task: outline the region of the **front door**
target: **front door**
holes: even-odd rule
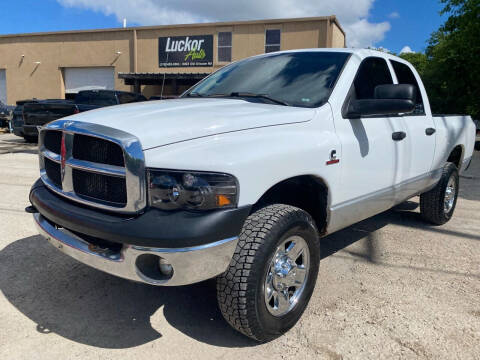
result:
[[[400,170],[402,166],[404,153],[402,141],[392,141],[392,133],[405,130],[400,116],[371,116],[362,118],[350,119],[346,118],[342,115],[341,106],[331,104],[334,110],[335,128],[342,147],[340,156],[341,168],[340,190],[332,201],[331,209],[332,213],[329,231],[334,231],[369,217],[393,206],[395,186],[401,181]],[[350,92],[344,97],[346,105],[351,99],[373,99],[375,86],[385,84],[393,84],[393,80],[386,60],[379,57],[368,57],[362,61],[356,74],[352,74]]]

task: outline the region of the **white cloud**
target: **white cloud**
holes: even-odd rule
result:
[[[391,13],[387,16],[392,19],[396,19],[400,17],[400,14],[397,12],[395,11]]]
[[[336,15],[347,34],[347,45],[355,47],[368,47],[383,39],[390,26],[389,22],[373,23],[368,21],[369,12],[375,0],[342,0],[330,1],[308,0],[245,0],[241,1],[207,0],[200,1],[196,0],[57,0],[62,6],[88,9],[108,15],[114,15],[120,23],[126,17],[128,22],[143,25],[180,24],[184,23],[218,21],[260,19]]]
[[[405,46],[401,49],[400,54],[405,53],[414,53],[414,52],[409,46]]]
[[[349,25],[344,25],[345,31],[347,32],[347,36],[348,46],[353,47],[366,47],[371,46],[377,42],[383,40],[386,32],[390,29],[390,25],[388,22],[376,23],[370,23],[365,19],[361,19]]]

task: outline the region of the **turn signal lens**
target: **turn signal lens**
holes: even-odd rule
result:
[[[217,204],[220,208],[221,207],[227,206],[231,204],[231,201],[227,196],[223,195],[217,195]]]

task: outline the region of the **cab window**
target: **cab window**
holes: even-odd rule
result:
[[[373,99],[375,87],[379,85],[389,84],[393,84],[393,80],[386,61],[382,58],[374,57],[368,57],[361,63],[353,84],[353,88],[355,99]]]
[[[412,113],[407,115],[425,115],[424,105],[422,97],[418,83],[411,69],[405,64],[392,60],[390,60],[397,78],[399,84],[408,84],[413,85],[416,89],[416,94],[415,109]]]

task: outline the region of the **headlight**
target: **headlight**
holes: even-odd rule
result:
[[[217,173],[160,170],[149,169],[147,174],[149,186],[149,205],[163,210],[188,209],[208,210],[222,208],[232,208],[237,206],[238,187],[236,179],[232,175]]]

